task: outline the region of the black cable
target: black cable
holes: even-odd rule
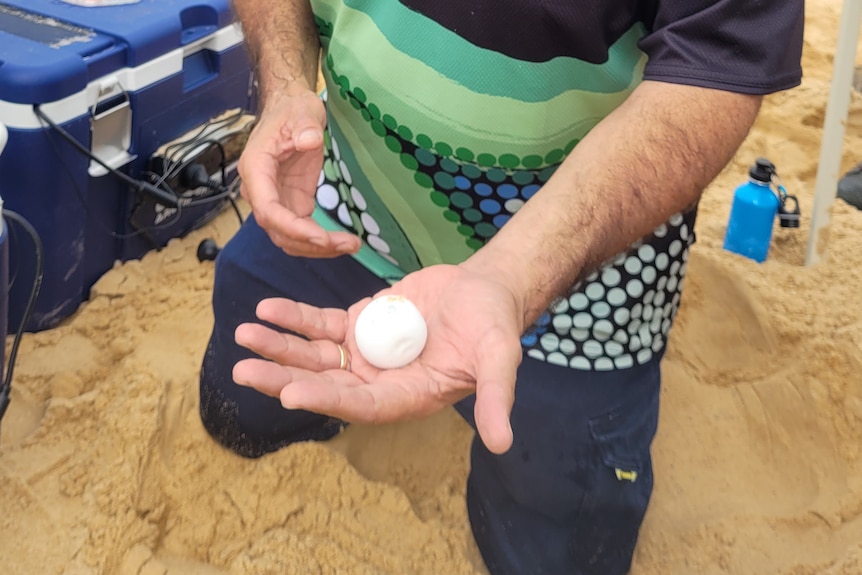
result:
[[[175,148],[181,149],[185,146],[189,145],[196,146],[204,134],[211,128],[217,128],[225,125],[229,125],[241,119],[243,115],[243,111],[241,110],[231,116],[214,121],[211,120],[201,127],[196,133],[185,140],[174,142],[166,146],[164,150],[164,154],[166,159],[173,162],[172,156],[177,152],[170,152]]]
[[[104,233],[115,239],[121,240],[134,238],[144,234],[150,231],[157,230],[173,224],[178,220],[181,214],[181,209],[177,209],[177,214],[164,222],[150,226],[140,228],[131,233],[120,234],[115,231],[97,218],[93,218],[94,223],[101,228]],[[62,161],[62,156],[53,138],[51,138],[49,132],[45,132],[45,136],[54,151],[69,179],[72,188],[80,204],[89,217],[92,215],[90,211],[89,206],[78,184],[67,163]]]
[[[41,110],[38,104],[33,104],[34,113],[52,129],[58,133],[78,151],[94,161],[116,177],[126,183],[135,190],[139,192],[148,194],[155,198],[165,205],[172,207],[177,207],[177,196],[154,185],[144,181],[133,178],[113,168],[96,156],[88,149],[79,142],[63,128],[48,118]]]
[[[202,198],[189,200],[182,197],[171,189],[163,189],[167,175],[163,175],[155,183],[151,183],[131,177],[109,166],[79,142],[69,133],[46,115],[40,108],[38,104],[33,104],[34,113],[53,130],[69,143],[80,153],[99,164],[110,173],[122,180],[137,191],[154,197],[160,203],[176,210],[170,219],[155,225],[142,228],[128,234],[118,234],[108,229],[108,233],[116,239],[128,239],[145,233],[172,225],[180,219],[183,208],[193,208],[199,205],[209,204],[224,198],[225,196]],[[185,142],[194,143],[195,148],[208,143],[218,147],[222,157],[221,166],[223,181],[226,177],[226,154],[222,143],[216,140],[207,140],[195,142],[191,138]],[[241,117],[241,112],[233,116],[206,125],[198,132],[202,135],[208,127],[216,126]],[[86,210],[87,205],[80,191],[74,186],[79,199]],[[176,167],[180,170],[193,161]]]
[[[208,143],[214,143],[220,146],[223,144],[218,140],[210,137],[206,137],[185,143],[174,152],[165,156],[165,160],[169,166],[181,162],[189,156],[199,156],[201,153],[195,153],[197,149],[203,144]],[[222,147],[222,157],[224,157],[224,150]]]
[[[197,206],[201,205],[214,203],[229,198],[231,194],[230,190],[226,190],[216,194],[199,198],[192,199],[180,198],[180,207],[187,207],[191,205]]]
[[[208,128],[217,128],[232,124],[242,118],[244,112],[240,111],[235,114],[221,120],[208,122],[192,137],[182,141],[173,143],[165,147],[163,152],[164,158],[164,164],[162,168],[162,175],[156,179],[157,184],[177,176],[203,154],[206,149],[198,152],[199,147],[209,144],[217,148],[220,153],[221,161],[219,165],[222,184],[227,181],[226,167],[227,157],[223,142],[210,137],[211,133],[207,133]],[[173,148],[177,150],[169,153]],[[218,189],[210,185],[211,189]],[[191,160],[186,160],[191,156]]]
[[[193,207],[197,205],[211,203],[222,198],[204,198],[185,201],[173,191],[164,190],[160,187],[167,178],[164,176],[154,184],[133,178],[113,168],[96,156],[64,129],[46,116],[36,103],[33,108],[36,115],[72,145],[78,151],[97,163],[109,172],[123,181],[137,191],[151,195],[162,204],[172,208],[187,207]],[[222,155],[222,166],[225,162],[225,152],[221,142],[207,140],[200,143],[194,147],[208,143],[216,144]]]
[[[169,168],[163,168],[163,175],[158,178],[155,183],[159,185],[174,177],[178,176],[185,169],[190,165],[196,164],[195,160],[201,156],[204,151],[194,154],[195,150],[202,145],[208,144],[214,146],[219,150],[221,158],[220,167],[223,177],[223,182],[225,177],[224,173],[226,161],[226,153],[223,144],[217,140],[203,140],[186,152],[176,160],[171,160],[171,164],[176,166]],[[186,159],[191,155],[192,159]]]
[[[4,209],[3,218],[9,223],[14,223],[24,229],[31,238],[34,245],[35,261],[34,279],[24,312],[14,338],[7,364],[6,374],[0,387],[0,421],[4,415],[10,402],[12,380],[20,343],[41,288],[44,273],[43,248],[40,236],[33,226],[23,217],[13,211]]]
[[[234,212],[238,218],[240,227],[244,224],[244,219],[236,201],[233,195],[229,195],[228,198],[232,207]]]
[[[194,137],[168,145],[165,149],[164,163],[161,167],[161,175],[149,172],[153,183],[131,177],[108,165],[59,125],[48,117],[37,104],[32,107],[36,116],[69,143],[77,151],[96,163],[140,193],[149,194],[159,203],[175,211],[167,220],[134,231],[128,234],[118,234],[100,223],[114,239],[123,239],[146,235],[153,243],[153,248],[159,247],[155,240],[146,233],[152,230],[157,230],[177,223],[181,218],[183,208],[191,208],[214,203],[228,199],[242,226],[243,217],[233,198],[236,188],[227,184],[227,154],[222,142],[209,137],[207,130],[212,128],[231,124],[242,117],[242,111],[216,122],[210,122],[203,126]],[[199,198],[178,195],[167,183],[168,180],[178,176],[182,177],[183,171],[195,166],[196,161],[207,149],[207,145],[216,147],[220,154],[220,166],[221,183],[206,178],[206,182],[198,181],[201,187],[205,187],[219,193]],[[69,173],[77,196],[85,210],[89,214],[88,205],[72,174]],[[63,158],[50,138],[49,139],[59,158]],[[68,174],[69,168],[65,162],[61,162]],[[198,172],[196,179],[203,180]],[[207,139],[201,139],[206,133]]]
[[[10,292],[13,288],[17,279],[18,271],[17,261],[14,269],[12,268],[9,269],[9,274],[8,289]],[[16,245],[18,240],[17,233],[13,227],[9,226],[7,228],[7,232],[9,236],[8,240],[10,245]]]

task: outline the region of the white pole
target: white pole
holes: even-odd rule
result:
[[[838,40],[834,60],[830,94],[826,109],[819,164],[816,178],[814,203],[805,265],[812,265],[818,263],[825,248],[820,245],[822,233],[830,221],[830,208],[836,196],[846,122],[848,116],[860,26],[862,22],[862,0],[844,0],[840,23]]]

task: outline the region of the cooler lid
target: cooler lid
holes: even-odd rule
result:
[[[0,100],[13,103],[28,104],[53,102],[81,91],[93,80],[124,67],[135,67],[217,31],[232,22],[228,0],[143,0],[134,4],[77,5],[53,0],[0,0]]]

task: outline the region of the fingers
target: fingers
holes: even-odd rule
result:
[[[259,190],[268,188],[275,189],[274,185],[270,186],[260,183],[255,202],[255,216],[260,226],[267,230],[271,230],[270,237],[282,237],[286,240],[291,240],[314,244],[318,246],[326,246],[329,242],[325,239],[326,232],[319,224],[309,217],[302,217],[285,205],[279,197],[263,199]],[[243,185],[251,188],[254,184],[243,181]]]
[[[488,449],[493,453],[500,454],[504,453],[512,446],[513,434],[509,419],[514,401],[514,393],[518,367],[522,358],[521,347],[511,345],[511,339],[496,331],[488,334],[483,343],[483,349],[494,350],[492,354],[487,352],[480,357],[477,367],[476,401],[474,413],[477,431]]]
[[[365,383],[349,372],[343,371],[335,371],[307,378],[298,377],[289,385],[282,388],[279,396],[283,406],[288,409],[302,409],[326,415],[354,423],[380,424],[428,414],[430,409],[414,410],[418,404],[406,386],[379,379],[373,383]],[[443,405],[434,405],[438,409]]]
[[[276,173],[278,166],[264,156],[255,157],[249,150],[243,157],[248,160],[243,169],[242,194],[251,204],[258,223],[268,234],[275,244],[291,255],[303,257],[335,257],[359,251],[361,240],[353,234],[341,231],[328,232],[308,215],[314,208],[313,194],[316,187],[318,167],[313,175],[307,178],[298,178],[293,183],[298,191],[294,193],[285,190],[286,198],[282,197]],[[308,202],[308,207],[303,209],[307,214],[302,215],[293,210],[293,204]]]
[[[312,340],[328,340],[340,342],[345,340],[348,326],[348,316],[345,310],[334,308],[321,308],[284,298],[269,298],[261,301],[256,308],[256,314],[259,319],[301,334]]]
[[[368,406],[375,403],[369,396],[369,392],[363,388],[368,386],[357,386],[344,383],[337,385],[334,380],[328,385],[322,383],[319,378],[304,380],[299,380],[281,389],[279,397],[283,407],[287,409],[301,409],[326,415],[354,423],[367,423],[374,419],[373,413]]]
[[[245,359],[234,365],[233,378],[237,384],[253,388],[271,397],[279,397],[283,407],[287,409],[301,409],[356,423],[384,423],[418,415],[425,415],[427,410],[412,412],[405,410],[405,406],[416,405],[405,387],[389,382],[376,382],[368,385],[349,371],[333,370],[317,373],[295,367],[282,366],[270,361],[258,359]]]
[[[259,175],[250,181],[244,178],[242,184],[243,196],[251,203],[257,222],[268,234],[275,244],[293,255],[308,255],[296,251],[303,251],[313,254],[317,252],[330,252],[337,256],[345,253],[336,247],[347,243],[340,236],[333,237],[309,216],[301,216],[288,206],[279,193],[279,186],[274,179],[263,177],[260,169]],[[313,192],[314,184],[309,182],[308,187]]]
[[[349,360],[349,353],[337,343],[327,340],[310,341],[294,335],[280,333],[262,325],[256,324],[242,324],[236,329],[235,339],[238,344],[250,350],[264,358],[271,360],[279,364],[317,372],[333,369],[344,369]]]
[[[280,365],[266,360],[256,359],[246,359],[238,362],[233,366],[232,376],[235,383],[242,386],[251,387],[262,393],[271,397],[278,397],[282,389],[291,382],[290,374]]]
[[[268,234],[275,244],[287,253],[296,257],[323,258],[333,258],[358,252],[361,246],[361,239],[349,232],[327,232],[320,228],[323,235],[305,236],[306,237],[289,236],[276,231],[272,226],[268,230]]]
[[[280,199],[278,186],[280,157],[289,154],[293,149],[292,141],[283,142],[279,141],[278,132],[268,131],[259,131],[261,124],[255,130],[249,140],[240,158],[237,169],[241,179],[241,193],[257,210],[279,203]]]
[[[271,397],[279,397],[286,389],[290,389],[296,386],[309,386],[313,389],[319,387],[324,390],[331,388],[348,387],[360,384],[361,380],[349,372],[341,370],[332,370],[316,373],[296,367],[284,366],[266,360],[253,358],[239,361],[235,364],[232,374],[235,383],[242,386],[251,387],[262,393]],[[295,405],[285,405],[286,408],[297,409],[308,409],[301,400]]]

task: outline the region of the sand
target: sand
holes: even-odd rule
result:
[[[12,405],[3,423],[0,445],[0,549],[3,574],[209,575],[214,574],[481,574],[464,507],[463,491],[471,432],[451,409],[425,420],[378,427],[353,426],[330,443],[297,445],[255,461],[240,459],[213,444],[197,418],[197,371],[211,322],[212,263],[197,263],[194,250],[205,236],[225,242],[238,227],[234,215],[227,211],[208,227],[106,274],[93,289],[92,299],[59,328],[25,337],[16,372]],[[748,165],[761,154],[774,161],[789,192],[799,195],[804,216],[810,215],[840,7],[840,0],[809,0],[803,86],[768,99],[754,130],[731,165],[717,179],[704,196],[683,304],[664,364],[665,380],[660,428],[654,447],[657,484],[634,561],[633,575],[739,574],[746,575],[854,575],[862,573],[862,358],[862,212],[836,202],[824,262],[810,269],[803,266],[809,220],[798,230],[777,229],[769,260],[761,266],[720,249],[733,188],[744,180]],[[854,94],[841,170],[862,159],[862,95]]]

